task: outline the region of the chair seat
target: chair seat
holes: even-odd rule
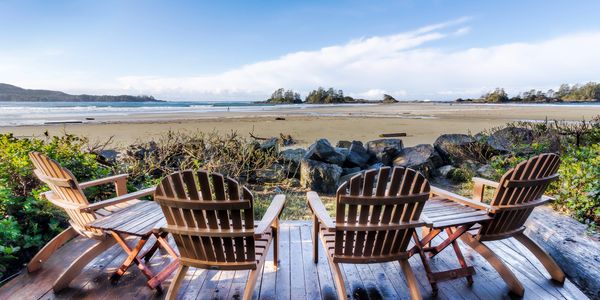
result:
[[[465,205],[460,204],[451,200],[441,197],[431,197],[426,203],[423,209],[422,218],[428,223],[433,224],[433,228],[443,228],[463,225],[477,223],[484,223],[493,220],[487,211],[475,209]]]

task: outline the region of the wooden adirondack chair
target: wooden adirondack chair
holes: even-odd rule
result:
[[[53,290],[57,292],[67,287],[71,281],[76,277],[87,264],[101,253],[115,244],[115,240],[109,235],[100,230],[91,229],[85,226],[99,217],[107,215],[138,202],[140,197],[151,195],[154,191],[154,187],[127,194],[126,183],[127,174],[113,176],[83,183],[79,183],[70,171],[62,167],[55,161],[43,154],[36,152],[31,152],[29,156],[35,168],[34,173],[40,180],[49,186],[50,191],[40,194],[46,199],[63,210],[68,215],[70,226],[42,248],[27,265],[28,272],[33,272],[41,268],[44,263],[56,249],[77,235],[97,240],[98,242],[73,261],[70,265],[58,278],[53,285]],[[85,188],[111,183],[115,185],[117,197],[90,204],[83,192]]]
[[[468,232],[461,236],[462,240],[485,258],[496,269],[514,294],[521,296],[525,293],[522,285],[513,273],[492,250],[481,242],[504,239],[513,237],[520,242],[538,258],[550,274],[553,280],[563,283],[565,279],[565,274],[550,256],[532,240],[523,233],[525,229],[525,222],[535,207],[544,204],[553,199],[543,195],[550,182],[559,178],[557,173],[560,163],[559,155],[549,153],[535,156],[521,163],[503,175],[499,183],[481,178],[474,178],[474,191],[473,200],[432,186],[432,194],[447,198],[455,202],[475,208],[488,211],[493,220],[484,224],[475,232]],[[496,188],[493,199],[489,205],[481,202],[486,186]]]
[[[420,220],[420,215],[425,203],[429,197],[430,185],[423,175],[412,169],[398,167],[392,168],[384,167],[378,170],[369,170],[353,177],[338,188],[336,199],[336,213],[335,222],[331,219],[317,193],[307,192],[308,203],[313,215],[313,253],[314,263],[318,262],[318,250],[317,239],[321,239],[334,277],[339,299],[348,299],[339,263],[353,263],[362,264],[398,261],[405,276],[413,299],[422,299],[416,279],[408,262],[409,255],[407,248],[416,228],[426,224]]]
[[[180,253],[180,265],[167,294],[167,299],[174,299],[189,267],[219,270],[250,270],[249,276],[242,299],[251,299],[257,278],[265,263],[267,251],[274,240],[274,263],[277,267],[278,253],[278,234],[279,218],[285,203],[285,195],[276,195],[256,228],[254,224],[253,207],[253,196],[246,187],[241,187],[234,179],[215,173],[188,170],[174,173],[164,178],[158,186],[155,195],[155,201],[160,204],[168,224],[163,230],[172,234]]]

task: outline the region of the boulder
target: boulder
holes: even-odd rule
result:
[[[340,177],[339,182],[339,184],[341,184],[349,180],[353,177],[362,172],[364,171],[358,170],[358,171],[351,173],[346,174]]]
[[[266,140],[260,144],[260,148],[262,151],[269,152],[278,152],[279,148],[279,143],[277,138],[271,138],[267,140]]]
[[[353,167],[351,168],[342,168],[342,176],[345,175],[350,174],[357,173],[361,171],[361,168],[359,167]]]
[[[385,167],[385,165],[384,164],[380,162],[377,162],[373,164],[368,167],[368,169],[379,169],[383,167]]]
[[[445,165],[435,170],[434,175],[436,176],[440,176],[446,178],[448,177],[451,172],[455,169],[456,169],[454,166],[450,165]]]
[[[141,144],[137,144],[131,145],[127,148],[126,153],[127,155],[135,158],[139,160],[142,160],[148,157],[156,155],[155,154],[157,150],[158,152],[158,147],[156,143],[157,142],[151,141],[150,142]]]
[[[107,150],[102,150],[98,153],[98,157],[99,161],[105,164],[110,165],[114,165],[116,162],[118,156],[118,152],[115,150],[109,149],[105,149]]]
[[[445,134],[438,137],[434,143],[435,148],[444,160],[446,163],[455,164],[455,165],[459,164],[463,161],[470,158],[470,149],[474,144],[476,142],[474,138],[469,135],[461,134]]]
[[[301,176],[300,183],[302,187],[310,189],[314,191],[329,194],[333,194],[336,192],[342,171],[341,167],[335,164],[331,164],[304,158],[301,162]]]
[[[346,158],[346,165],[353,167],[358,167],[362,168],[366,167],[371,157],[367,150],[363,146],[362,142],[357,141],[353,141],[350,146],[348,154]]]
[[[344,140],[341,140],[337,142],[336,147],[341,148],[350,148],[350,147],[352,143],[352,142]]]
[[[495,171],[491,165],[487,164],[480,167],[476,170],[476,174],[481,177],[488,179],[492,179],[495,174]]]
[[[386,165],[391,165],[394,159],[402,152],[403,148],[403,143],[401,139],[379,139],[367,143],[366,147],[369,153],[377,158],[377,160]]]
[[[506,127],[491,134],[487,139],[487,145],[492,149],[499,153],[507,153],[511,152],[520,148],[526,148],[525,146],[529,145],[533,142],[534,138],[532,130],[526,128],[514,127]]]
[[[254,180],[258,183],[276,183],[281,181],[286,178],[287,172],[286,168],[279,164],[273,164],[270,168],[266,169],[256,170],[254,175]]]
[[[288,177],[295,177],[299,174],[300,162],[306,154],[306,150],[301,148],[295,149],[288,149],[284,150],[279,153],[279,159],[282,164],[287,167],[287,171]]]
[[[443,163],[442,159],[432,145],[426,144],[421,144],[416,146],[404,148],[402,154],[394,159],[393,164],[395,166],[408,167],[422,172],[425,176],[429,177],[434,169],[442,165]]]
[[[344,154],[338,151],[330,144],[328,140],[324,139],[319,139],[313,144],[309,147],[304,157],[306,159],[310,159],[319,161],[338,165],[342,165],[346,158]]]

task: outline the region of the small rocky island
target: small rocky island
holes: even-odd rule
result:
[[[300,94],[292,90],[286,90],[282,88],[279,89],[274,92],[269,99],[256,103],[269,104],[345,104],[361,104],[378,103],[389,104],[399,102],[395,98],[390,95],[384,94],[382,100],[371,100],[354,98],[349,96],[345,96],[343,90],[336,90],[333,88],[325,89],[319,86],[319,88],[310,92],[303,102]]]
[[[149,96],[115,95],[73,95],[58,91],[44,90],[25,89],[9,84],[0,83],[0,101],[13,102],[163,102],[165,101],[155,99],[153,96]]]

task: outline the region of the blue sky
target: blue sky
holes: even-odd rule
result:
[[[574,83],[600,80],[600,61],[595,53],[600,43],[600,1],[283,1],[0,1],[0,81],[30,88],[58,89],[76,93],[151,94],[161,98],[180,100],[261,99],[277,87],[293,88],[304,94],[318,86],[342,88],[347,94],[375,99],[385,92],[406,99],[451,99],[461,96],[472,96],[501,85],[511,93],[530,88],[550,89],[563,82]]]

